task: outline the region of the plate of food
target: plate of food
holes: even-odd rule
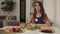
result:
[[[47,27],[49,28],[43,28],[40,30],[38,31],[45,33],[54,33],[55,32],[53,28]]]
[[[30,25],[26,27],[26,30],[32,30],[41,29],[41,27],[39,26],[34,26]]]
[[[8,33],[22,33],[23,31],[21,28],[17,27],[13,27],[11,28],[5,28],[3,31],[3,32]]]
[[[27,25],[26,30],[35,30],[35,28],[34,27],[30,25],[31,26],[28,26]]]

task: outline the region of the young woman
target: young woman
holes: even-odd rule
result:
[[[28,24],[33,23],[35,23],[32,25],[43,26],[50,26],[50,22],[44,10],[43,5],[40,1],[36,1],[38,2],[35,2],[34,7],[34,13],[30,15],[30,20],[29,18]]]

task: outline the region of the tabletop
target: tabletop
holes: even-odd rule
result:
[[[24,30],[26,31],[22,33],[0,33],[1,34],[59,34],[60,32],[59,28],[55,27],[51,27],[54,28],[55,32],[53,33],[44,33],[40,32],[37,30],[32,31],[28,30]],[[1,29],[10,28],[15,27],[17,26],[6,26],[2,28],[0,28]]]

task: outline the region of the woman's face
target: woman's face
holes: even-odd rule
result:
[[[40,7],[39,3],[36,3],[35,6],[36,11],[40,11]]]

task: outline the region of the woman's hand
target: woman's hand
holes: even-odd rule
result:
[[[44,24],[31,24],[33,25],[31,26],[37,26],[46,27],[50,27],[50,25]],[[31,25],[30,23],[29,23],[25,25],[27,25],[27,26]]]
[[[35,26],[41,26],[38,24],[32,24]]]

